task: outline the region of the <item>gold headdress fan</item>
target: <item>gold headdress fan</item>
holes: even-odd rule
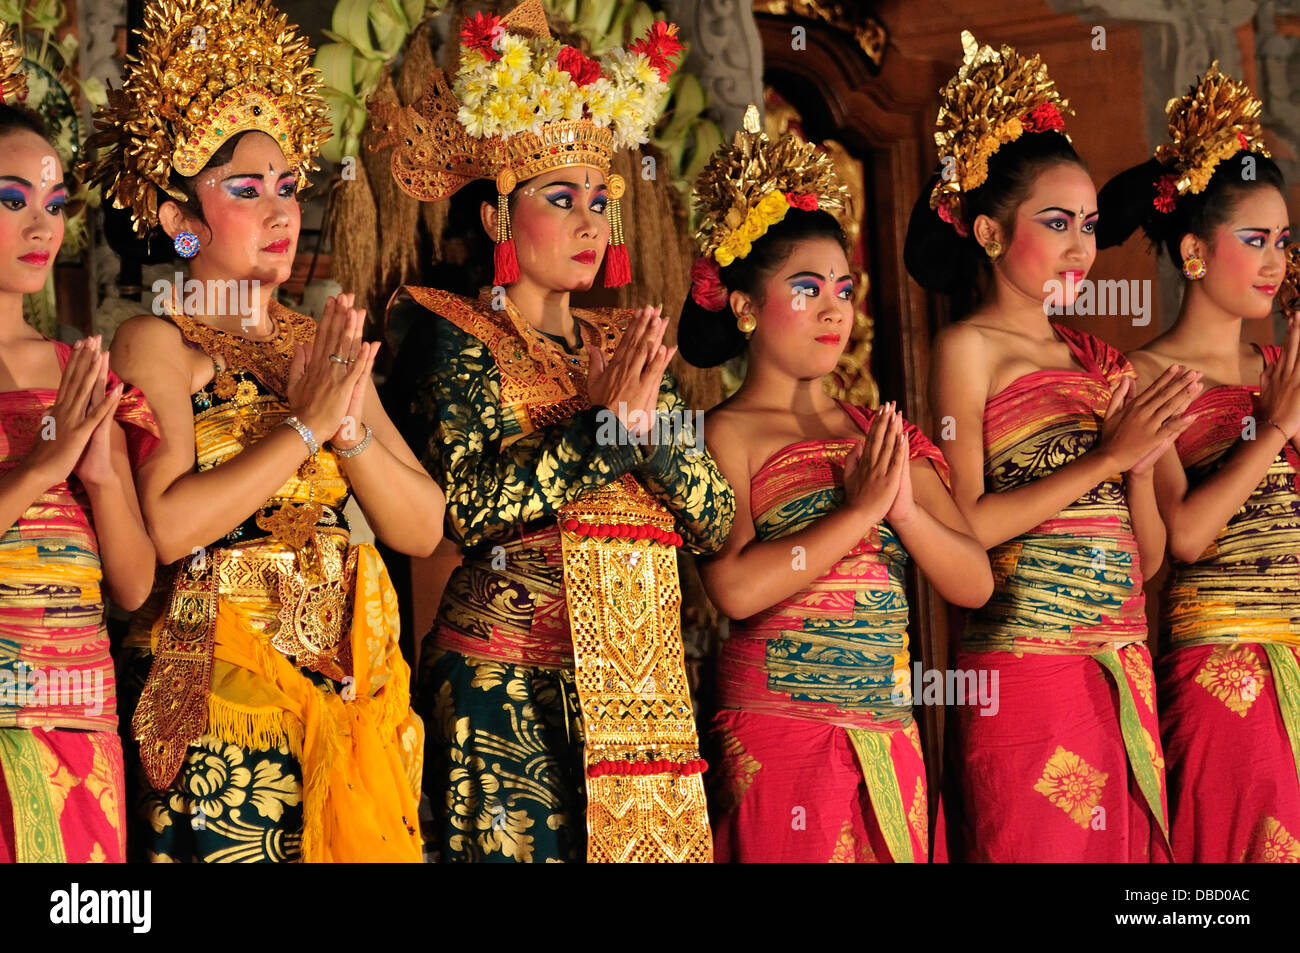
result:
[[[22,43],[14,37],[12,27],[0,21],[0,101],[7,105],[13,105],[23,98],[27,88],[27,77],[21,66],[24,54]]]
[[[1246,85],[1222,73],[1216,59],[1205,74],[1186,95],[1171,99],[1166,106],[1171,141],[1158,145],[1154,157],[1171,171],[1173,188],[1178,195],[1199,193],[1205,189],[1219,163],[1243,150],[1269,156],[1263,141],[1260,119],[1262,104]]]
[[[940,106],[936,122],[935,140],[943,170],[930,198],[930,207],[955,226],[960,227],[960,195],[979,187],[987,178],[989,157],[1026,132],[1064,131],[1064,114],[1074,114],[1066,99],[1060,95],[1039,56],[1025,57],[1007,45],[998,50],[988,45],[980,46],[968,30],[961,33],[964,56],[959,70],[940,92]]]
[[[285,16],[263,0],[155,0],[146,6],[138,56],[129,61],[124,88],[108,90],[108,103],[95,112],[95,132],[87,141],[87,149],[101,149],[98,158],[83,163],[82,172],[90,184],[101,186],[116,208],[130,208],[135,231],[143,235],[158,222],[158,189],[180,200],[185,197],[173,186],[172,174],[189,177],[198,173],[228,138],[254,128],[275,138],[297,176],[299,189],[307,185],[307,174],[317,168],[313,160],[331,133],[328,108],[320,93],[320,75],[310,64],[313,51]]]

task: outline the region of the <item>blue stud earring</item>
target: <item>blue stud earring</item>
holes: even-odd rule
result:
[[[197,235],[191,232],[179,232],[174,239],[174,246],[177,254],[185,258],[192,258],[198,251],[199,243]]]

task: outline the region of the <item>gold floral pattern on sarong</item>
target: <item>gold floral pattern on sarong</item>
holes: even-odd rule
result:
[[[924,779],[917,777],[913,798],[907,815],[909,825],[916,840],[922,845],[928,844],[928,805],[926,796]]]
[[[1300,843],[1276,818],[1266,817],[1259,823],[1252,839],[1252,845],[1243,860],[1250,862],[1277,863],[1300,863]]]
[[[859,840],[854,833],[851,820],[845,819],[828,863],[876,863],[876,858],[869,844],[865,839]]]
[[[1198,672],[1194,680],[1212,695],[1222,701],[1227,708],[1244,718],[1263,690],[1268,674],[1259,663],[1249,645],[1235,644],[1217,645]]]
[[[1080,756],[1058,745],[1054,753],[1048,760],[1042,775],[1033,787],[1061,809],[1082,827],[1088,828],[1094,808],[1099,804],[1108,777],[1107,773],[1095,770]]]
[[[720,725],[716,730],[716,737],[723,755],[710,782],[715,806],[722,812],[729,812],[738,807],[762,765],[755,759],[731,730]]]
[[[1119,654],[1124,670],[1149,711],[1155,712],[1154,681],[1154,676],[1150,666],[1143,657],[1141,650],[1135,645],[1128,645]]]

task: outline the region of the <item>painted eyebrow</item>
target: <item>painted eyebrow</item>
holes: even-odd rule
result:
[[[265,177],[260,173],[236,173],[226,177],[222,181],[223,184],[236,179],[254,179],[258,181],[263,181]],[[276,181],[292,176],[293,172],[290,169],[285,171],[276,176]]]
[[[1046,207],[1033,214],[1040,215],[1049,212],[1059,212],[1072,219],[1077,217],[1077,213],[1061,207]],[[1099,215],[1098,211],[1094,211],[1087,213],[1083,216],[1086,219]]]
[[[1265,227],[1242,226],[1235,230],[1239,232],[1256,232],[1266,234],[1271,233],[1272,229]],[[1281,227],[1280,232],[1286,232],[1290,230],[1290,225]]]
[[[566,187],[576,191],[581,188],[577,183],[566,181],[554,181],[539,188],[548,189],[554,187]],[[596,187],[597,190],[606,190],[608,185],[602,184]]]
[[[788,276],[785,280],[790,281],[800,278],[811,278],[819,280],[824,280],[824,277],[818,273],[807,271],[803,271]]]
[[[32,183],[24,178],[16,176],[0,176],[0,183],[14,183],[27,188],[32,188]]]

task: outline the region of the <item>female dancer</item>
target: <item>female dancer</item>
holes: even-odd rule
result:
[[[1099,195],[1105,222],[1099,245],[1119,244],[1140,225],[1157,248],[1163,248],[1187,279],[1175,325],[1131,356],[1141,382],[1155,380],[1174,364],[1197,367],[1211,385],[1191,404],[1197,420],[1156,463],[1155,487],[1173,561],[1162,601],[1162,657],[1158,665],[1157,693],[1168,774],[1172,848],[1177,861],[1300,861],[1300,635],[1295,582],[1300,556],[1297,534],[1300,409],[1300,320],[1292,314],[1285,347],[1254,348],[1241,341],[1243,321],[1267,319],[1287,268],[1289,225],[1282,175],[1264,148],[1259,120],[1261,104],[1246,87],[1219,72],[1216,62],[1189,93],[1168,105],[1170,142],[1159,147],[1154,158],[1116,177]]]
[[[740,514],[724,547],[701,568],[709,598],[734,621],[719,662],[719,711],[714,726],[724,755],[713,782],[717,857],[737,861],[926,861],[928,853],[926,780],[919,735],[912,713],[904,568],[912,556],[947,599],[965,606],[981,605],[993,589],[988,559],[946,491],[947,467],[939,451],[893,407],[868,412],[829,397],[822,384],[848,343],[853,316],[852,285],[843,232],[828,210],[844,206],[829,158],[788,135],[773,145],[759,130],[757,111],[751,106],[732,146],[719,149],[696,183],[701,252],[678,337],[686,359],[710,367],[748,348],[747,374],[738,392],[710,413],[710,447],[734,489]]]
[[[1132,399],[1132,369],[1121,354],[1094,336],[1048,321],[1045,298],[1053,287],[1068,308],[1095,257],[1096,196],[1092,182],[1064,134],[1063,101],[1037,58],[977,45],[963,32],[964,64],[943,92],[937,139],[945,169],[914,209],[905,251],[908,270],[923,287],[941,292],[981,289],[976,310],[937,337],[930,388],[957,504],[991,557],[996,588],[990,601],[971,616],[956,659],[959,670],[988,669],[999,685],[999,708],[994,716],[966,707],[957,711],[954,762],[963,815],[964,860],[1146,860],[1165,856],[1165,791],[1146,640],[1142,579],[1160,564],[1165,543],[1149,472],[1156,458],[1192,421],[1179,416],[1199,388],[1194,373],[1173,368]]]
[[[609,171],[612,154],[638,141],[655,120],[676,46],[675,27],[659,22],[647,37],[596,62],[552,40],[540,4],[530,0],[501,18],[482,16],[466,21],[453,93],[438,70],[416,108],[371,107],[393,151],[392,170],[403,190],[424,201],[447,197],[475,178],[495,180],[495,193],[465,189],[453,201],[473,201],[488,235],[496,236],[494,286],[476,301],[429,288],[405,289],[436,327],[438,363],[430,372],[419,408],[428,418],[428,462],[447,492],[449,528],[464,550],[422,649],[418,698],[430,726],[426,787],[438,812],[441,860],[480,861],[596,860],[708,860],[711,850],[697,741],[683,658],[675,547],[706,553],[720,546],[731,524],[733,495],[695,435],[665,367],[673,352],[659,344],[666,324],[652,307],[633,312],[571,309],[569,293],[590,287],[604,257],[607,285],[629,278],[618,203],[625,183]],[[511,109],[540,81],[551,91],[540,116]],[[498,58],[519,68],[518,77],[494,65]]]
[[[0,448],[0,656],[0,862],[123,861],[125,857],[123,758],[117,727],[114,678],[104,617],[105,597],[131,611],[143,603],[153,579],[154,554],[140,514],[130,470],[157,444],[157,427],[141,395],[111,374],[97,336],[69,346],[47,339],[22,321],[22,299],[43,288],[64,236],[67,193],[59,157],[40,118],[13,104],[25,86],[20,48],[6,37],[0,39],[0,246]]]
[[[94,144],[106,148],[89,170],[133,215],[141,233],[159,225],[190,260],[189,288],[160,296],[160,314],[135,317],[118,329],[113,366],[150,396],[161,424],[162,448],[138,474],[144,516],[165,571],[152,603],[137,616],[130,643],[149,673],[132,722],[148,784],[141,808],[152,860],[421,860],[416,814],[422,741],[420,722],[409,709],[408,667],[398,651],[395,595],[374,547],[350,544],[342,507],[353,492],[377,535],[399,551],[427,555],[440,536],[444,497],[384,416],[368,376],[376,346],[362,342],[362,316],[347,296],[331,301],[319,326],[275,302],[274,291],[290,274],[301,219],[294,191],[329,131],[310,52],[279,13],[260,0],[184,1],[175,18],[148,6],[139,59],[131,64],[125,88],[100,113]],[[186,94],[204,77],[221,76],[225,88]],[[240,288],[239,308],[219,292]],[[200,27],[207,41],[199,49],[190,37]]]

